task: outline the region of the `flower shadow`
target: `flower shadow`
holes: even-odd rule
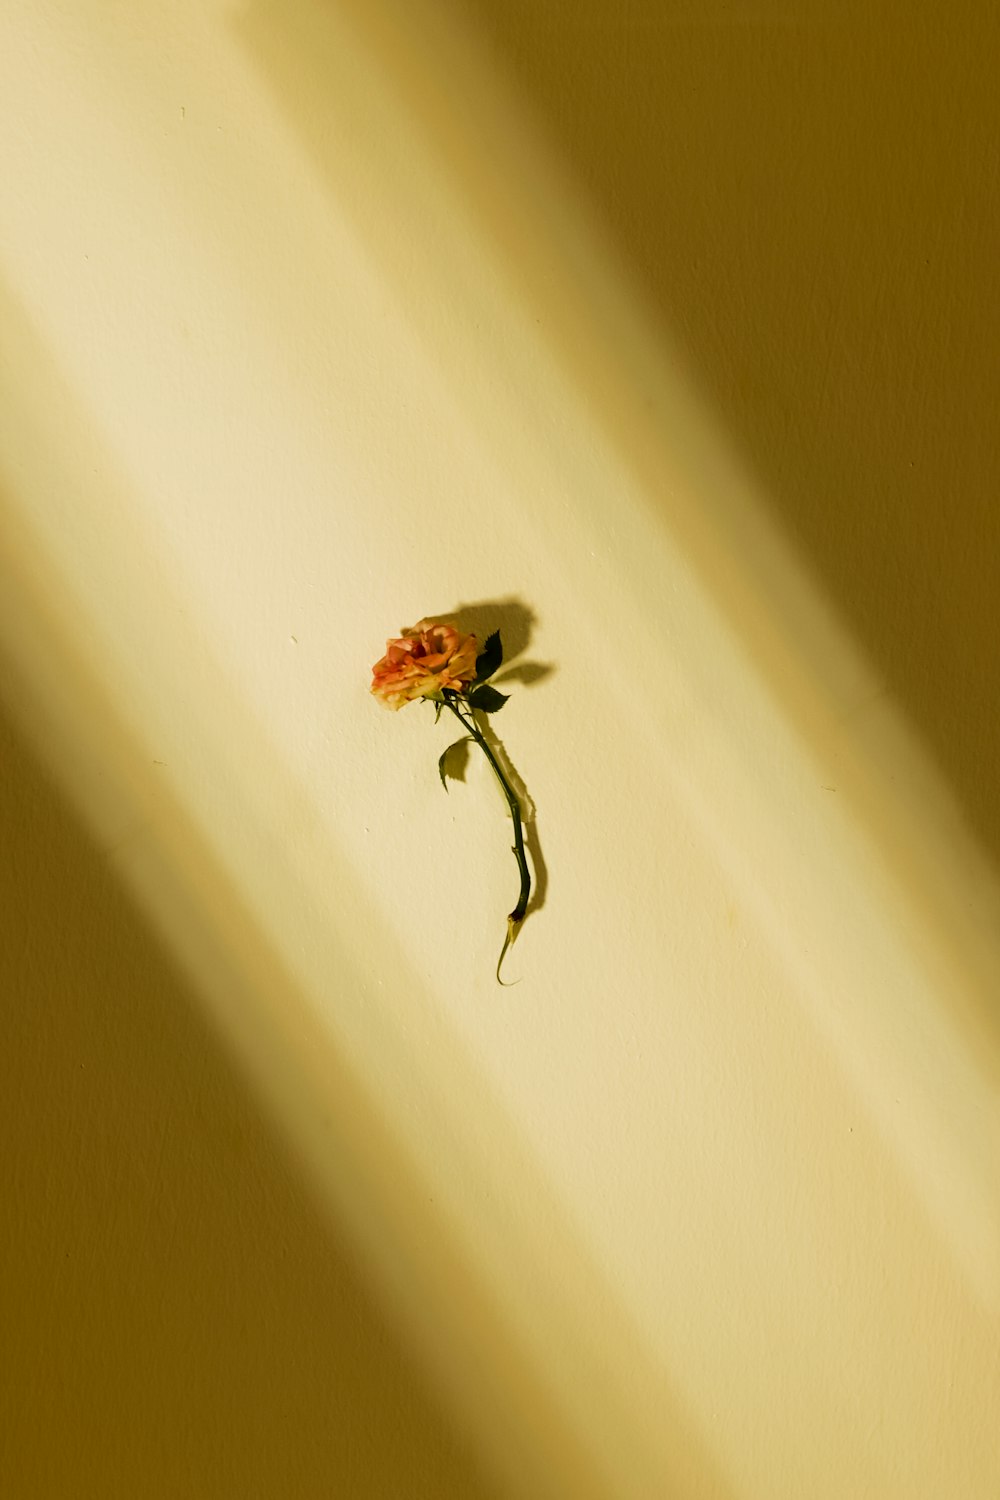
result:
[[[499,631],[503,645],[505,665],[512,663],[527,650],[537,618],[534,612],[517,597],[509,596],[502,599],[459,604],[453,611],[427,617],[436,623],[454,623],[462,634],[474,634],[482,645],[493,631]],[[517,671],[530,666],[536,681],[554,669],[549,665],[538,663],[524,663],[518,665]]]

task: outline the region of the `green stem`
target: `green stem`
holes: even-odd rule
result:
[[[520,876],[520,891],[516,906],[508,916],[508,929],[498,961],[496,973],[497,980],[501,985],[500,971],[505,955],[517,936],[526,915],[531,886],[531,878],[524,847],[522,821],[520,805],[499,761],[476,722],[473,709],[467,706],[464,714],[454,700],[446,698],[444,703],[468,730],[485,755],[498,781],[509,809],[514,827],[514,844],[511,851],[515,854]]]

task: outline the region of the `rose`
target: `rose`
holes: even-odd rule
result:
[[[425,619],[412,628],[403,630],[401,637],[387,641],[386,655],[374,665],[371,691],[385,706],[397,710],[409,702],[422,698],[441,700],[445,689],[461,693],[476,679],[477,639],[472,635],[462,635],[453,624],[441,624]]]
[[[507,917],[507,934],[497,963],[496,976],[499,983],[503,959],[525,921],[531,886],[531,877],[525,853],[520,804],[501,759],[477,719],[477,714],[490,716],[500,711],[509,699],[488,682],[502,665],[504,654],[498,630],[488,636],[481,653],[475,635],[462,635],[455,625],[425,619],[396,638],[388,640],[386,654],[374,665],[371,692],[386,706],[396,710],[412,701],[423,699],[435,703],[435,724],[444,710],[453,715],[462,727],[462,737],[443,751],[438,760],[438,773],[446,792],[449,755],[473,741],[486,758],[502,790],[513,825],[513,851],[521,878],[517,904]]]

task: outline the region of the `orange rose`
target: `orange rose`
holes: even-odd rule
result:
[[[385,705],[395,710],[418,698],[440,699],[443,689],[461,692],[475,679],[478,644],[475,636],[460,634],[454,625],[423,620],[416,626],[403,631],[400,638],[387,641],[386,655],[373,667],[372,693]]]

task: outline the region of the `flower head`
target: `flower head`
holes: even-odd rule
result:
[[[475,635],[461,635],[455,625],[423,620],[416,626],[404,630],[399,638],[388,640],[386,654],[373,668],[371,691],[385,706],[397,710],[408,702],[423,698],[440,699],[445,688],[461,693],[475,680],[478,645]]]

